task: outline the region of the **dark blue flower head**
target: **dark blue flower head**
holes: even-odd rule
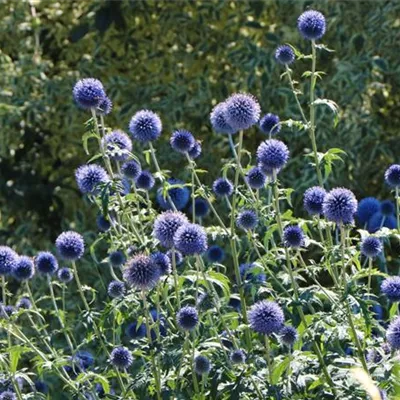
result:
[[[30,309],[32,308],[32,304],[29,298],[27,297],[23,297],[19,299],[19,300],[16,304],[16,308],[19,309]]]
[[[237,217],[236,222],[237,226],[242,229],[247,230],[251,230],[255,228],[257,226],[258,222],[258,218],[256,212],[253,210],[247,209],[245,209],[240,211]]]
[[[171,272],[171,261],[169,257],[165,254],[161,252],[157,252],[153,253],[152,252],[151,257],[158,267],[159,267],[161,275],[169,275]]]
[[[260,144],[257,150],[257,160],[263,167],[275,170],[281,169],[287,162],[289,158],[289,151],[286,145],[281,141],[274,139],[270,139],[265,141]]]
[[[127,262],[123,272],[123,276],[128,285],[137,289],[146,290],[153,288],[157,283],[160,277],[161,272],[158,266],[151,257],[143,254],[136,255]]]
[[[279,133],[281,129],[280,120],[279,116],[276,115],[271,113],[268,113],[262,117],[259,123],[260,130],[265,134],[270,135],[275,135]]]
[[[359,202],[356,216],[361,225],[367,223],[372,216],[374,214],[380,210],[380,201],[377,199],[373,197],[368,197],[363,199]]]
[[[1,302],[0,304],[0,319],[3,318],[9,318],[16,312],[15,308],[11,305],[9,305],[3,306]]]
[[[48,252],[39,252],[35,258],[34,261],[36,268],[40,273],[45,274],[53,274],[57,271],[58,267],[58,262],[56,258],[52,253]]]
[[[280,332],[279,331],[280,340],[282,343],[288,345],[286,346],[291,346],[296,342],[298,338],[298,334],[296,329],[294,327],[290,326],[284,326]]]
[[[58,270],[57,276],[60,282],[67,283],[71,282],[73,279],[73,273],[71,269],[65,267]]]
[[[140,175],[141,171],[142,171],[141,166],[136,160],[129,160],[124,163],[121,168],[123,174],[126,178],[135,180]]]
[[[298,248],[304,245],[305,237],[304,233],[301,227],[297,225],[289,225],[284,229],[283,234],[283,241],[285,246],[287,247]]]
[[[390,229],[396,229],[397,225],[396,217],[392,215],[388,216],[384,216],[381,212],[376,212],[370,219],[368,223],[368,227],[367,228],[370,233],[374,233],[378,231],[382,227],[384,227]]]
[[[9,390],[7,390],[0,394],[0,400],[17,400],[17,397],[15,393]]]
[[[397,316],[390,324],[387,330],[386,334],[387,340],[393,350],[397,350],[400,349],[400,316]]]
[[[94,357],[92,353],[88,351],[84,350],[80,350],[72,357],[72,362],[81,369],[83,370],[87,370],[89,368],[94,365]]]
[[[191,331],[192,330],[196,327],[199,322],[198,312],[197,312],[196,308],[189,306],[185,306],[179,310],[176,317],[178,326],[183,330],[187,331]]]
[[[381,253],[383,248],[382,241],[377,237],[371,236],[367,236],[361,243],[361,252],[364,256],[368,257],[373,258],[377,256]]]
[[[326,190],[318,186],[309,188],[305,191],[303,200],[303,204],[306,211],[311,215],[315,215],[322,214],[323,210],[323,202],[326,195]]]
[[[242,280],[249,281],[252,283],[262,283],[266,281],[266,275],[260,272],[255,272],[256,266],[254,263],[244,263],[240,264],[239,269]]]
[[[281,308],[277,303],[263,300],[256,303],[252,306],[249,312],[248,316],[249,318],[250,328],[256,332],[266,335],[270,335],[274,333],[279,333],[283,327],[284,321],[284,316],[283,312]]]
[[[224,260],[225,256],[225,252],[224,251],[220,246],[216,245],[211,245],[213,246],[210,246],[207,252],[207,257],[210,262],[220,263]]]
[[[246,355],[244,351],[241,349],[234,349],[230,354],[230,359],[233,364],[241,364],[245,363],[246,359]]]
[[[266,182],[266,176],[260,168],[256,166],[257,167],[254,167],[248,171],[246,176],[246,180],[249,186],[254,189],[260,189],[264,187]]]
[[[34,275],[35,271],[34,266],[32,259],[26,256],[19,256],[17,262],[12,271],[13,275],[17,280],[22,281],[31,279]]]
[[[298,19],[298,28],[301,34],[305,39],[312,40],[316,40],[321,38],[325,34],[326,28],[326,23],[325,18],[323,14],[317,11],[309,10],[301,14]]]
[[[178,179],[172,178],[167,180],[169,186],[176,186],[167,190],[168,196],[164,196],[164,188],[159,188],[157,192],[157,201],[161,208],[165,210],[173,209],[171,203],[170,205],[170,200],[174,204],[177,210],[181,210],[185,208],[188,203],[190,196],[190,192],[188,188],[184,186],[184,182]]]
[[[183,256],[180,252],[175,250],[174,252],[175,258],[175,263],[177,267],[183,263]],[[168,250],[166,254],[170,260],[172,265],[173,262],[173,252],[172,250]]]
[[[343,188],[335,188],[329,192],[326,196],[324,200],[323,207],[323,213],[326,218],[330,221],[337,223],[342,223],[346,224],[349,223],[353,223],[355,214],[357,210],[358,203],[354,195],[350,190]]]
[[[109,181],[109,177],[106,171],[100,166],[96,164],[88,164],[80,166],[75,172],[76,181],[80,191],[84,194],[98,194],[100,185],[105,183]]]
[[[201,155],[202,151],[202,149],[200,141],[196,141],[194,145],[190,151],[188,153],[189,157],[193,160],[197,158]]]
[[[113,298],[117,298],[122,297],[125,293],[125,287],[124,283],[120,281],[114,280],[109,283],[107,293],[108,291],[108,295]]]
[[[207,236],[206,232],[202,226],[195,224],[184,224],[177,230],[174,236],[174,245],[176,249],[186,255],[191,255],[200,254],[204,253],[207,249],[208,245],[207,240]]]
[[[380,205],[380,209],[381,213],[385,216],[389,216],[395,213],[395,206],[392,201],[388,200],[383,200]]]
[[[82,108],[86,109],[95,108],[99,107],[99,106],[106,96],[103,85],[99,80],[92,78],[87,78],[78,81],[75,85],[73,89],[73,95],[74,99],[78,105]]]
[[[102,215],[100,214],[99,213],[96,219],[96,223],[98,228],[101,232],[106,232],[109,228],[110,230],[111,225],[108,219]]]
[[[400,278],[399,276],[395,276],[393,277],[389,277],[384,280],[381,285],[381,290],[382,294],[386,295],[390,301],[395,302],[400,302]]]
[[[177,230],[183,225],[189,222],[187,218],[184,214],[180,212],[170,211],[165,211],[158,216],[155,220],[153,230],[153,236],[158,239],[162,246],[169,248],[174,245],[174,236]]]
[[[209,373],[211,369],[211,364],[209,360],[206,356],[200,355],[199,355],[194,358],[194,369],[197,374],[201,375]]]
[[[209,211],[209,204],[207,200],[199,197],[195,199],[195,214],[197,218],[202,218],[208,215]],[[191,216],[193,211],[192,204],[192,202],[189,206],[189,212]]]
[[[7,246],[0,246],[0,275],[6,275],[10,274],[17,263],[18,259],[18,256],[16,252],[9,247]]]
[[[146,336],[146,328],[145,324],[141,324],[138,326],[137,322],[133,322],[128,325],[125,332],[127,336],[131,339],[137,339],[142,338]]]
[[[36,381],[35,382],[35,387],[36,391],[41,393],[46,394],[48,393],[49,389],[48,385],[43,381],[42,380],[38,380]]]
[[[237,130],[233,129],[231,125],[228,124],[226,117],[226,103],[223,102],[216,105],[212,111],[210,115],[210,119],[212,126],[216,133],[225,134],[233,134],[237,132]]]
[[[399,188],[400,186],[400,165],[398,164],[392,164],[385,172],[385,180],[388,185],[392,187]]]
[[[230,96],[225,102],[225,117],[228,124],[230,126],[236,131],[241,130],[247,129],[257,123],[260,117],[261,110],[259,104],[257,100],[254,96],[248,94],[242,93],[238,93]]]
[[[137,188],[142,189],[147,191],[151,190],[154,186],[155,182],[155,180],[153,176],[149,171],[146,170],[142,170],[136,179],[135,182]]]
[[[231,196],[233,192],[233,185],[231,181],[225,178],[219,178],[214,181],[212,188],[216,196],[220,197],[227,196]]]
[[[184,154],[189,152],[194,146],[196,142],[194,137],[192,133],[186,130],[182,129],[174,132],[173,133],[170,139],[170,143],[172,148],[176,151]]]
[[[129,130],[131,134],[134,139],[139,141],[145,143],[156,140],[160,136],[162,128],[162,123],[158,115],[152,111],[146,110],[141,110],[134,115],[131,120],[129,124]]]
[[[118,250],[110,253],[108,258],[111,265],[114,267],[122,266],[126,261],[126,257],[123,251],[119,250]]]
[[[110,112],[111,114],[113,104],[110,98],[106,96],[102,99],[97,107],[96,112],[98,115],[102,115],[104,116],[109,114]]]
[[[292,64],[295,60],[295,54],[293,50],[290,46],[286,45],[281,45],[280,47],[279,45],[275,52],[275,58],[279,63],[284,65],[288,65]]]
[[[120,369],[125,369],[129,368],[132,364],[133,362],[133,358],[131,353],[127,348],[123,347],[117,347],[112,350],[112,351],[110,355],[110,361],[113,366]]]
[[[66,260],[75,261],[79,259],[83,256],[85,248],[84,243],[83,237],[79,233],[72,231],[67,231],[60,234],[56,240],[56,246],[60,257]]]
[[[124,132],[120,130],[115,130],[105,136],[102,140],[102,145],[110,159],[119,161],[123,161],[127,160],[130,155],[132,151],[132,142],[128,135]]]

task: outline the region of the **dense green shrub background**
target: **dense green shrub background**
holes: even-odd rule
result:
[[[370,194],[384,198],[390,195],[382,182],[383,171],[391,162],[399,161],[400,89],[400,65],[397,59],[400,29],[400,3],[393,1],[162,1],[37,1],[32,8],[27,1],[8,0],[0,4],[0,169],[0,243],[7,242],[26,252],[47,245],[66,225],[84,232],[94,227],[94,211],[83,205],[73,177],[73,170],[87,158],[81,147],[83,124],[88,115],[77,109],[72,102],[71,89],[77,78],[92,76],[101,79],[114,103],[114,111],[107,121],[110,126],[125,129],[132,114],[140,108],[151,108],[161,115],[165,127],[163,138],[158,144],[158,153],[164,166],[176,171],[180,169],[181,159],[169,151],[168,138],[172,129],[185,126],[203,141],[204,154],[198,164],[209,171],[207,178],[210,182],[218,173],[221,159],[228,154],[226,141],[211,132],[208,116],[213,105],[233,92],[241,90],[251,92],[259,98],[264,112],[277,112],[282,119],[299,117],[286,82],[279,79],[282,69],[273,60],[274,49],[282,42],[289,42],[307,54],[309,44],[298,36],[295,19],[308,6],[324,12],[328,21],[328,32],[323,41],[336,53],[319,52],[318,69],[328,72],[318,88],[318,96],[334,100],[340,107],[340,121],[335,129],[328,109],[320,108],[317,136],[320,151],[339,146],[346,151],[345,164],[338,164],[329,184],[351,187],[360,198]],[[309,140],[306,134],[286,129],[281,137],[289,144],[293,158],[281,178],[296,189],[294,198],[298,205],[303,189],[316,182],[314,171],[307,165],[308,159],[301,156],[309,152]],[[245,138],[245,147],[253,152],[263,137],[255,128]],[[307,59],[294,65],[296,79],[309,68]]]

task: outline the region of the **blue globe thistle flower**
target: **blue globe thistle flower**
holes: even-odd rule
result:
[[[80,107],[84,109],[97,108],[106,96],[103,85],[99,80],[92,78],[87,78],[78,81],[75,85],[73,89],[73,97],[76,102]]]
[[[298,21],[298,27],[299,31],[304,38],[310,40],[316,40],[321,38],[325,34],[326,28],[326,23],[325,18],[323,14],[317,11],[310,10],[304,12],[299,16]]]
[[[163,253],[158,251],[150,255],[150,256],[159,268],[160,270],[161,275],[168,275],[172,272],[171,265],[171,261],[170,259],[167,255]]]
[[[169,248],[174,245],[174,236],[177,230],[182,226],[189,222],[187,218],[183,213],[176,211],[165,211],[158,216],[155,220],[153,230],[153,235],[160,243],[163,247]]]
[[[198,141],[196,141],[194,145],[188,153],[189,157],[193,160],[197,158],[201,155],[202,151],[202,147],[200,142]]]
[[[275,52],[275,58],[279,63],[284,65],[288,65],[292,64],[295,60],[295,54],[293,50],[290,46],[286,45],[280,45],[282,46],[278,46]]]
[[[388,185],[392,187],[396,188],[400,187],[400,165],[398,164],[392,164],[385,172],[385,180]]]
[[[305,210],[311,215],[318,215],[323,213],[323,202],[327,193],[323,188],[318,186],[314,186],[306,190],[304,194],[303,203]]]
[[[286,145],[281,141],[274,139],[270,139],[265,141],[260,144],[257,150],[257,159],[258,163],[265,167],[273,170],[277,170],[282,168],[287,162],[289,158],[289,151]]]
[[[58,262],[56,258],[52,253],[48,252],[39,252],[35,258],[34,261],[36,268],[40,273],[45,274],[53,274],[57,271],[58,267]]]
[[[256,166],[249,170],[246,176],[246,180],[249,186],[254,189],[260,189],[264,187],[266,182],[266,176],[260,168]]]
[[[138,326],[137,322],[133,322],[128,325],[125,332],[127,336],[131,339],[138,339],[142,338],[146,336],[146,328],[145,324],[141,324]]]
[[[286,227],[285,228],[283,232],[283,241],[285,246],[287,247],[291,247],[296,249],[304,245],[305,240],[305,236],[303,231],[301,227],[297,225],[290,225]]]
[[[60,234],[57,238],[55,243],[59,254],[61,258],[71,261],[75,261],[79,259],[83,256],[85,248],[84,243],[83,237],[79,233],[72,231],[67,231]]]
[[[197,374],[200,375],[206,374],[210,372],[211,368],[211,364],[209,360],[206,356],[200,355],[199,355],[194,358],[194,369]]]
[[[381,212],[376,212],[370,219],[367,228],[370,233],[374,233],[378,231],[382,227],[384,227],[390,229],[396,229],[397,225],[396,217],[392,215],[388,216],[384,216]]]
[[[129,130],[132,135],[134,139],[144,143],[150,142],[156,140],[160,136],[162,129],[162,123],[158,115],[152,111],[146,110],[141,110],[134,115],[131,120],[129,124]]]
[[[46,394],[48,393],[49,389],[48,385],[43,381],[39,380],[38,380],[36,381],[35,382],[35,389],[36,391],[41,393]]]
[[[175,257],[175,263],[177,267],[183,263],[183,254],[176,250],[174,251]],[[168,250],[166,254],[170,260],[172,265],[173,254],[172,256],[173,251],[172,250]]]
[[[389,216],[395,213],[395,206],[393,202],[389,200],[383,200],[380,205],[380,209],[381,213],[385,216]]]
[[[400,316],[397,316],[390,324],[387,330],[386,335],[387,340],[393,350],[397,350],[400,349]]]
[[[224,251],[220,246],[216,245],[211,245],[213,246],[210,246],[207,252],[207,257],[210,262],[215,263],[220,263],[224,260],[225,256],[225,252]]]
[[[165,198],[163,188],[159,188],[157,192],[157,201],[161,208],[165,210],[168,210],[172,208],[169,198],[175,206],[177,210],[181,210],[185,208],[188,203],[190,196],[190,192],[188,188],[184,186],[184,182],[178,179],[171,178],[167,180],[167,181],[170,186],[175,185],[182,185],[182,187],[175,187],[168,189],[169,200],[167,195]]]
[[[234,364],[241,364],[245,363],[246,359],[246,355],[244,351],[241,349],[234,349],[230,354],[230,361]]]
[[[230,96],[225,102],[225,118],[228,123],[235,131],[248,129],[252,126],[257,123],[260,117],[261,109],[259,104],[257,100],[254,96],[244,93],[238,93]]]
[[[277,174],[280,172],[280,168],[275,169],[268,166],[264,164],[260,163],[259,162],[258,167],[266,177],[274,178],[274,171],[276,175]]]
[[[248,315],[250,326],[250,328],[256,332],[266,335],[270,335],[274,333],[278,333],[282,330],[284,322],[284,316],[283,312],[281,308],[277,303],[263,300],[258,302],[253,305],[249,311]]]
[[[73,273],[71,269],[66,267],[59,269],[57,276],[60,282],[64,283],[68,283],[72,281],[73,279]]]
[[[377,256],[381,253],[383,248],[382,241],[377,237],[371,236],[367,236],[369,237],[364,238],[361,243],[361,252],[364,256],[368,257],[373,258]]]
[[[12,271],[14,278],[20,281],[28,280],[32,278],[33,277],[35,272],[34,265],[32,259],[26,256],[19,256],[17,262]]]
[[[128,260],[128,261],[124,269],[123,274],[124,279],[128,284],[128,285],[137,289],[144,290],[148,290],[154,287],[157,283],[160,277],[161,272],[158,266],[151,257],[143,254],[139,254]]]
[[[292,346],[297,340],[298,339],[298,335],[297,331],[294,327],[290,326],[284,326],[280,332],[279,331],[280,340],[282,343],[288,346]]]
[[[91,194],[95,195],[99,193],[100,188],[99,186],[109,181],[109,177],[107,173],[104,168],[96,164],[87,164],[79,167],[75,172],[75,176],[78,187],[80,191],[84,194]]]
[[[136,180],[142,171],[141,166],[136,160],[131,160],[127,161],[122,165],[121,170],[123,174],[126,178]]]
[[[120,281],[114,280],[109,283],[107,293],[108,291],[108,295],[113,298],[118,298],[124,296],[125,292],[125,287],[124,283]]]
[[[103,147],[107,152],[107,154],[112,160],[123,161],[127,160],[130,155],[132,151],[132,142],[128,135],[124,132],[120,130],[115,130],[108,134],[103,137],[102,142]]]
[[[9,318],[14,314],[16,310],[15,309],[12,305],[8,305],[4,306],[0,301],[0,319],[3,318]]]
[[[216,105],[212,111],[210,115],[210,119],[212,126],[216,133],[222,134],[226,134],[230,135],[236,133],[238,130],[233,129],[231,125],[227,122],[226,115],[226,104],[227,103],[223,102]]]
[[[280,132],[281,128],[280,120],[279,116],[271,113],[269,113],[265,115],[260,119],[259,125],[261,132],[268,135],[276,135]]]
[[[7,390],[0,394],[0,400],[17,400],[17,397],[15,393],[11,391]]]
[[[195,214],[197,218],[202,218],[207,216],[209,212],[209,205],[207,200],[203,198],[196,198],[195,201]],[[192,204],[191,202],[189,206],[189,210],[190,215],[191,215],[193,211]]]
[[[73,357],[72,362],[73,360],[74,365],[77,365],[80,369],[85,370],[89,369],[90,367],[94,365],[94,357],[92,353],[88,351],[84,350],[79,350]]]
[[[159,325],[160,331],[160,335],[164,337],[166,336],[167,332],[167,322],[163,315],[158,313],[156,309],[151,309],[150,312],[151,317],[153,321],[154,322],[155,322],[159,321],[160,327]],[[157,340],[157,334],[156,332],[153,328],[151,331],[151,336],[153,341]]]
[[[215,195],[219,197],[228,196],[228,197],[232,195],[234,187],[231,181],[225,178],[219,178],[214,181],[214,182],[212,187],[215,194]]]
[[[110,361],[113,366],[120,369],[125,369],[129,368],[132,364],[133,362],[133,358],[131,353],[127,348],[123,347],[117,347],[112,350],[112,351],[110,355]]]
[[[186,306],[181,308],[178,312],[176,317],[177,319],[177,323],[180,328],[185,331],[190,331],[194,329],[196,327],[199,322],[199,317],[196,308],[190,306]]]
[[[202,226],[195,224],[184,224],[177,230],[174,236],[174,244],[177,250],[186,255],[199,255],[203,253],[207,250],[208,245],[207,240],[207,236],[206,232]]]
[[[145,170],[142,170],[136,179],[135,182],[136,187],[147,191],[151,190],[154,186],[155,182],[155,180],[153,176],[149,171]]]
[[[118,250],[110,253],[108,257],[110,264],[114,267],[122,266],[126,261],[126,257],[122,250]]]
[[[23,297],[19,299],[19,300],[16,304],[16,308],[19,309],[25,309],[27,310],[32,308],[32,304],[29,298],[27,297]]]
[[[98,115],[102,115],[104,116],[110,114],[112,110],[113,105],[111,99],[107,96],[102,99],[97,107],[96,112]]]
[[[14,268],[17,263],[18,259],[18,256],[16,252],[9,247],[7,246],[0,246],[0,275],[4,276],[10,274]]]
[[[399,302],[400,300],[400,277],[398,276],[392,276],[394,277],[389,277],[384,280],[381,285],[381,293],[388,297],[389,300],[393,302]]]
[[[237,217],[236,222],[237,226],[240,228],[244,230],[251,230],[255,228],[257,226],[258,222],[258,218],[256,212],[253,210],[247,209],[245,209],[240,211]]]
[[[373,197],[369,197],[362,199],[359,203],[357,213],[356,215],[360,224],[364,224],[368,222],[372,215],[379,211],[381,205],[379,200]]]
[[[355,214],[357,210],[358,203],[354,195],[350,190],[343,188],[335,188],[328,193],[325,198],[323,204],[323,213],[326,218],[330,221],[332,221],[338,224],[342,223],[346,224],[349,223],[353,223]]]
[[[192,133],[186,130],[182,129],[174,132],[173,133],[170,139],[170,143],[172,148],[176,151],[184,154],[189,152],[194,146],[196,142],[194,137]]]
[[[101,232],[105,232],[109,230],[111,226],[111,225],[108,219],[102,215],[100,214],[99,214],[96,219],[96,223],[98,228]]]
[[[252,283],[262,283],[266,281],[266,275],[260,272],[256,273],[255,274],[254,270],[256,266],[254,263],[244,263],[240,264],[239,269],[242,280],[252,281]]]

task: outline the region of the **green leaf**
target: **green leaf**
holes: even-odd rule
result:
[[[290,360],[287,356],[286,358],[279,363],[276,364],[273,370],[273,372],[271,378],[271,383],[275,385],[278,384],[279,380],[286,370],[288,368]]]
[[[82,138],[83,147],[85,151],[85,152],[88,156],[90,154],[88,148],[88,140],[91,138],[95,138],[99,140],[100,139],[96,133],[91,131],[89,131],[84,134]]]

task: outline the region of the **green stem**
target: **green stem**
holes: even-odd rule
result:
[[[272,383],[272,378],[273,370],[272,366],[270,350],[269,341],[269,337],[266,335],[264,335],[265,347],[265,351],[266,359],[268,367],[269,375],[269,381],[271,385]]]
[[[171,250],[172,256],[172,266],[173,272],[174,284],[176,299],[178,305],[178,309],[182,308],[181,307],[180,297],[179,284],[179,280],[177,271],[176,260],[176,256],[175,249],[173,246]]]
[[[400,232],[400,214],[399,207],[400,209],[399,198],[399,189],[398,185],[395,189],[396,208],[397,223],[397,227],[399,234]]]

